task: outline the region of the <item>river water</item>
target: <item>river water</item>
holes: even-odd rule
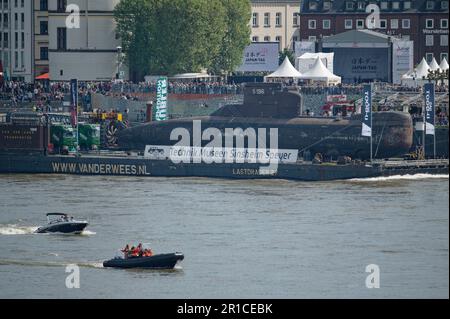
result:
[[[306,183],[280,180],[252,181],[188,178],[148,178],[71,176],[67,175],[0,175],[0,298],[400,298],[449,298],[449,191],[448,176],[433,177],[424,175],[335,182]],[[113,257],[125,243],[148,243],[155,253],[182,251],[186,256],[179,269],[168,271],[102,269],[102,261]],[[80,236],[32,234],[34,230],[45,222],[46,212],[66,212],[90,222],[86,232]],[[80,288],[66,288],[66,264],[77,264],[80,268]],[[379,289],[367,289],[366,284],[366,265],[375,264],[379,269]]]

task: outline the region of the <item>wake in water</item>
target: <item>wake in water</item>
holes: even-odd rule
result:
[[[28,226],[8,225],[0,225],[0,235],[23,235],[32,234],[39,228],[36,226]]]
[[[76,265],[80,267],[87,268],[104,268],[102,262],[82,262],[78,263],[74,262],[54,262],[36,261],[18,260],[14,260],[0,259],[0,266],[3,265],[7,266],[8,265],[24,266],[45,267],[65,267],[68,265]]]
[[[414,180],[435,179],[448,179],[449,175],[440,174],[436,175],[430,174],[417,174],[413,175],[397,175],[385,177],[362,178],[356,179],[351,179],[348,181],[353,182],[382,182],[387,181],[408,180]]]
[[[39,227],[37,226],[20,226],[12,224],[10,225],[0,225],[0,235],[23,235],[34,234],[35,232]],[[91,231],[87,230],[85,230],[79,235],[84,236],[89,236],[96,235],[96,232]],[[72,234],[63,234],[55,233],[53,234],[60,235],[74,235]]]

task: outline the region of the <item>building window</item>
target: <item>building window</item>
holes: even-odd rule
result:
[[[279,12],[277,13],[276,14],[276,23],[275,21],[276,27],[281,27],[282,15],[283,14]]]
[[[24,51],[21,51],[21,68],[24,69],[25,65]]]
[[[15,44],[14,48],[17,49],[18,49],[19,36],[18,32],[15,32]]]
[[[447,1],[441,1],[441,9],[444,10],[448,10],[449,8],[449,2]]]
[[[360,10],[365,10],[365,6],[366,7],[364,2],[363,1],[359,1],[357,4],[357,9]]]
[[[403,19],[402,22],[402,28],[405,29],[410,29],[410,19]]]
[[[318,6],[318,3],[315,1],[310,1],[309,4],[309,10],[313,11],[317,10]]]
[[[258,27],[258,13],[253,13],[252,16],[252,26],[254,27]]]
[[[427,62],[427,63],[431,63],[432,59],[433,61],[433,55],[434,57],[433,53],[427,53],[425,54],[425,58]]]
[[[67,4],[67,0],[57,0],[57,12],[65,12],[66,10]]]
[[[271,40],[270,36],[265,36],[264,38],[264,42],[270,42]]]
[[[48,47],[41,47],[40,50],[40,60],[44,60],[44,61],[48,60]]]
[[[258,42],[259,41],[259,37],[257,36],[253,36],[252,38],[252,42]]]
[[[427,1],[426,4],[426,9],[429,10],[433,10],[435,6],[435,1]]]
[[[308,21],[308,29],[316,29],[316,20],[311,20],[313,19],[309,20]]]
[[[395,10],[399,10],[400,8],[400,3],[398,1],[394,1],[393,3],[392,1],[392,9]]]
[[[426,28],[428,29],[432,29],[434,26],[434,19],[426,19]]]
[[[326,10],[330,10],[331,8],[331,2],[329,1],[324,1],[323,4],[323,9]]]
[[[24,0],[21,0],[21,8],[24,8]]]
[[[440,22],[441,29],[448,29],[448,19],[441,19]]]
[[[448,53],[446,52],[442,53],[440,55],[440,61],[442,62],[444,59],[448,61]]]
[[[9,35],[8,33],[4,33],[3,42],[3,48],[8,48],[9,46]]]
[[[356,21],[356,25],[357,29],[364,29],[365,21],[364,19],[357,19]]]
[[[25,47],[25,34],[23,31],[21,34],[21,49],[24,49]]]
[[[398,23],[398,19],[391,19],[390,24],[391,22],[391,29],[398,29],[399,25]]]
[[[347,1],[346,4],[346,10],[353,10],[354,8],[354,3],[350,1]]]
[[[293,14],[293,26],[295,27],[299,26],[299,14],[300,13],[296,12],[294,13]]]
[[[331,29],[331,20],[327,19],[323,20],[323,29]]]
[[[308,39],[310,41],[316,41],[317,37],[316,39],[316,36],[309,36]]]
[[[14,65],[17,70],[19,63],[18,65],[19,56],[17,51],[15,51],[14,57],[15,59],[15,61]]]
[[[24,30],[25,28],[25,14],[23,13],[21,13],[21,30]]]
[[[8,10],[9,4],[9,0],[5,0],[3,4],[4,8],[4,10]]]
[[[381,11],[382,10],[387,10],[388,8],[388,2],[384,1],[383,0],[380,4]]]
[[[279,43],[279,51],[283,50],[282,49],[282,45],[281,43],[282,41],[282,37],[280,36],[276,36],[275,41]]]
[[[14,16],[14,27],[17,31],[19,29],[18,24],[18,13],[15,13]]]
[[[403,3],[403,7],[406,11],[407,10],[411,9],[411,1],[406,1]]]
[[[3,15],[3,25],[4,29],[9,29],[9,20],[8,15],[9,14],[5,13]]]
[[[440,45],[443,46],[448,46],[448,35],[440,35]]]
[[[380,19],[380,29],[386,29],[387,27],[387,20],[385,19]]]
[[[426,46],[433,46],[434,44],[434,36],[432,35],[426,35]]]
[[[57,50],[67,50],[67,29],[63,27],[59,27],[58,29],[57,27]]]
[[[48,0],[40,0],[40,10],[43,11],[47,11],[48,9]]]
[[[352,29],[353,27],[353,20],[349,19],[345,19],[345,29]]]
[[[41,21],[40,24],[40,34],[43,35],[48,35],[48,21]]]
[[[264,13],[264,27],[270,27],[270,13]]]

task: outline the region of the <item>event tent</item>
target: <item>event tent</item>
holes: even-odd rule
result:
[[[440,71],[441,69],[434,56],[432,60],[432,61],[429,66],[430,70],[433,71],[439,70]]]
[[[317,58],[319,57],[330,72],[334,73],[334,63],[333,65],[334,58],[334,54],[333,52],[329,53],[317,52],[319,53],[312,53],[306,52],[296,59],[296,69],[300,71],[298,72],[304,73],[310,70],[314,64]]]
[[[319,56],[317,58],[314,64],[311,69],[307,72],[300,76],[300,79],[307,80],[315,81],[326,82],[327,86],[329,84],[337,84],[341,83],[341,77],[338,76],[329,71],[325,66]]]
[[[265,81],[268,78],[297,78],[301,77],[301,73],[296,70],[292,65],[288,57],[287,56],[281,65],[280,65],[276,71],[270,74],[265,77]]]
[[[441,62],[440,67],[442,71],[445,71],[449,69],[449,65],[445,57],[444,57]]]

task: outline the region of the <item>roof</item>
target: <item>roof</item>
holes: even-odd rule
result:
[[[380,6],[381,0],[376,1],[372,0],[301,0],[301,14],[358,14],[365,13],[365,9],[368,4],[373,3]],[[437,13],[448,12],[448,8],[443,10],[438,1],[434,1],[435,5],[433,9],[427,9],[427,0],[397,0],[400,4],[399,9],[395,9],[391,6],[393,1],[389,0],[383,0],[383,2],[387,2],[389,8],[385,9],[381,9],[381,13],[391,13],[395,14],[410,13]],[[404,7],[403,3],[408,1],[412,3],[410,10]],[[325,1],[330,2],[332,6],[328,9],[325,9],[323,4]],[[353,9],[347,9],[346,2],[354,2]],[[318,3],[315,8],[310,7],[310,3]],[[359,8],[357,4],[363,2],[363,7]]]
[[[322,80],[336,80],[340,82],[341,78],[328,70],[321,60],[318,56],[314,64],[310,70],[304,73],[301,77],[301,79]]]
[[[301,76],[301,73],[294,68],[291,63],[288,57],[287,56],[281,65],[280,65],[276,71],[265,77],[270,78],[297,78]]]
[[[339,34],[324,38],[322,43],[339,42],[347,42],[370,43],[388,43],[390,36],[385,34],[369,30],[361,29],[363,30],[352,30],[344,32]]]
[[[449,65],[446,59],[445,60],[445,56],[441,62],[440,66],[441,70],[445,71],[449,69]]]

